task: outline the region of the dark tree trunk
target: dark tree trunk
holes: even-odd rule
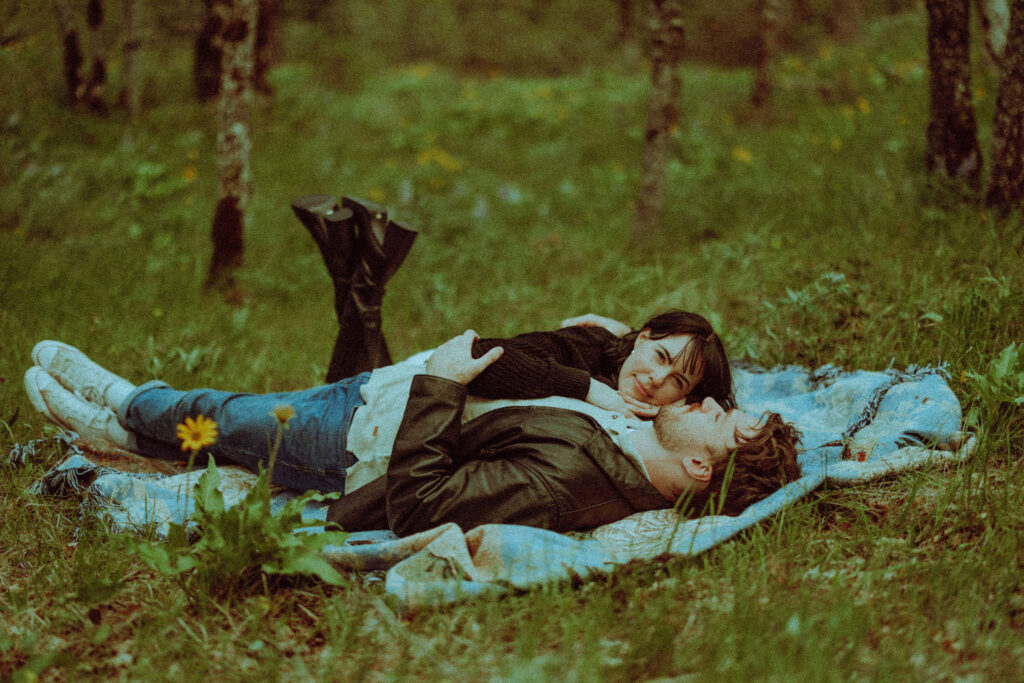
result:
[[[759,41],[757,57],[757,67],[755,79],[751,95],[751,104],[757,108],[763,108],[770,105],[774,88],[774,67],[778,46],[778,42],[781,0],[758,0],[759,26]]]
[[[644,242],[655,234],[663,210],[665,172],[669,156],[672,131],[678,126],[681,83],[678,68],[682,57],[684,42],[680,0],[651,0],[654,11],[652,18],[652,66],[651,89],[648,106],[640,182],[633,236],[634,242]]]
[[[267,74],[272,65],[279,61],[278,54],[280,49],[279,30],[279,5],[278,0],[259,0],[255,50],[255,86],[259,92],[269,95],[274,92],[267,79]]]
[[[212,223],[213,252],[206,287],[223,290],[230,299],[238,296],[233,273],[241,265],[244,251],[244,232],[245,214],[252,186],[249,164],[251,108],[255,34],[257,7],[256,0],[212,0],[211,10],[217,17],[218,30],[213,43],[223,56],[218,113],[218,162],[220,197]]]
[[[986,197],[986,204],[1006,212],[1021,208],[1024,204],[1024,0],[1012,0],[1006,46],[1002,56],[1002,74],[995,105],[992,148],[991,152],[992,166],[990,184]]]
[[[81,40],[73,18],[71,10],[66,0],[55,0],[54,5],[61,37],[62,53],[62,64],[68,104],[72,106],[77,106],[81,100],[85,85],[82,73],[84,62]]]
[[[965,181],[974,189],[978,186],[981,170],[981,154],[977,137],[977,129],[972,102],[969,44],[969,0],[927,0],[928,24],[928,45],[930,76],[930,120],[927,131],[926,166],[929,172]]]
[[[615,0],[618,8],[619,28],[619,39],[620,43],[625,43],[631,41],[633,37],[633,0]]]
[[[839,42],[848,42],[856,39],[860,36],[861,24],[861,13],[860,0],[835,0],[831,5],[831,10],[826,16],[826,28],[830,36]]]
[[[205,102],[215,97],[219,92],[221,76],[222,53],[216,43],[221,21],[219,14],[214,10],[214,0],[203,0],[204,12],[203,24],[197,37],[194,46],[193,78],[197,97],[201,102]]]
[[[141,97],[139,86],[138,61],[138,54],[141,47],[141,37],[139,23],[139,6],[137,0],[124,0],[125,39],[123,45],[124,64],[122,93],[120,97],[122,104],[127,110],[131,119],[134,120],[139,116]]]
[[[86,83],[82,101],[93,113],[104,114],[108,113],[108,107],[106,101],[107,72],[106,59],[106,47],[103,34],[104,13],[102,0],[88,0],[86,15],[90,47],[91,64],[89,77]]]

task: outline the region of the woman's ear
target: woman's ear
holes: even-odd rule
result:
[[[683,460],[683,465],[690,477],[697,481],[705,483],[710,482],[712,473],[712,468],[708,458],[700,456],[686,456]]]
[[[651,332],[649,328],[645,328],[639,332],[635,340],[635,344],[640,342],[649,340],[651,337]]]

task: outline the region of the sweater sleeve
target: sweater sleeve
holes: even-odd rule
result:
[[[590,388],[590,380],[598,370],[604,350],[616,337],[603,328],[573,327],[547,332],[533,332],[506,339],[481,339],[473,344],[473,357],[479,357],[495,346],[504,347],[504,354],[468,385],[469,392],[475,396],[494,399],[522,399],[561,396],[585,400]]]

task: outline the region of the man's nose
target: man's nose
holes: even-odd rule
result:
[[[701,410],[712,414],[720,412],[725,412],[713,397],[709,396],[701,402]]]

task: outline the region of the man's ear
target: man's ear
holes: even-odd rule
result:
[[[683,464],[689,476],[695,480],[706,483],[711,481],[712,469],[709,458],[700,456],[686,456],[683,460]]]

